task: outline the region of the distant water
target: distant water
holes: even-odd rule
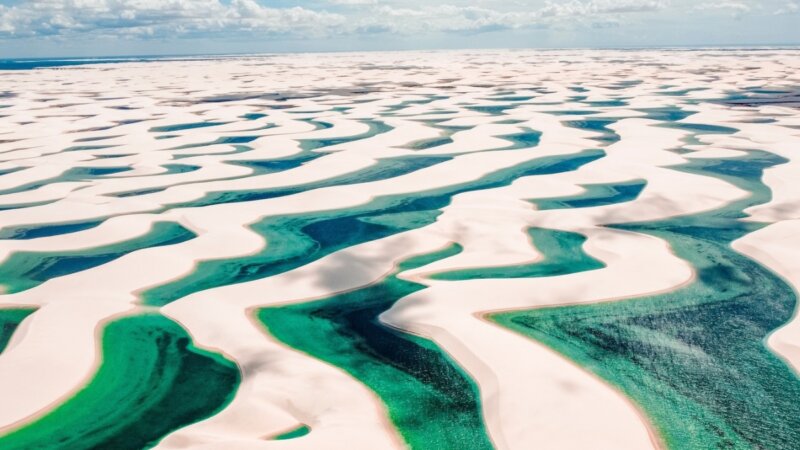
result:
[[[95,64],[128,63],[131,62],[143,62],[164,61],[218,59],[224,56],[206,56],[200,57],[178,56],[166,56],[144,55],[142,56],[116,57],[60,58],[56,59],[50,58],[29,58],[7,59],[0,59],[0,70],[27,70],[43,68],[62,67]]]

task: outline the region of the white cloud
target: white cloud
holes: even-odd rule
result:
[[[357,30],[364,31],[378,31],[402,34],[412,34],[432,32],[475,32],[531,26],[537,22],[538,16],[532,12],[500,12],[490,9],[470,6],[462,7],[450,5],[429,6],[431,7],[407,8],[398,8],[387,6],[379,6],[367,17],[362,18],[356,22]]]
[[[233,0],[226,5],[217,0],[35,0],[10,7],[0,7],[0,34],[13,37],[64,35],[90,31],[120,35],[164,36],[200,33],[222,33],[234,30],[244,30],[270,34],[326,33],[343,24],[346,18],[338,14],[296,7],[292,8],[272,8],[263,6],[253,0]]]
[[[586,26],[597,28],[597,24],[602,24],[608,27],[618,25],[620,21],[615,18],[609,19],[608,16],[619,16],[624,14],[657,11],[668,6],[665,0],[592,0],[586,1],[572,0],[565,3],[548,2],[541,8],[521,8],[503,11],[486,7],[472,6],[459,6],[448,4],[432,6],[421,6],[414,8],[383,5],[374,8],[367,17],[363,17],[355,22],[359,31],[379,31],[407,35],[431,32],[480,32],[507,29],[539,28],[552,26],[558,24],[572,26]]]
[[[733,11],[741,13],[749,13],[752,9],[748,4],[740,2],[732,1],[727,1],[725,2],[703,3],[694,7],[697,11],[718,10],[724,10]]]
[[[751,12],[753,8],[749,5],[745,3],[737,1],[721,1],[723,2],[705,3],[695,6],[694,9],[700,11],[723,11],[731,13],[735,17],[741,17],[746,14]]]
[[[327,0],[329,4],[340,5],[373,5],[379,2],[376,0]]]
[[[602,14],[615,14],[658,11],[667,7],[668,3],[664,0],[592,0],[586,1],[572,0],[567,2],[556,2],[548,1],[546,6],[540,13],[547,16],[584,16]]]
[[[775,11],[775,15],[788,14],[793,14],[800,13],[800,2],[792,1],[787,1],[782,7]]]
[[[284,36],[310,38],[377,33],[389,33],[403,36],[437,33],[478,33],[497,30],[543,28],[548,27],[566,29],[617,27],[636,19],[627,19],[664,10],[683,0],[483,0],[479,1],[451,0],[445,4],[421,0],[308,0],[290,8],[265,6],[268,0],[31,0],[11,6],[0,6],[0,38],[25,37],[70,36],[81,34],[87,37],[149,37]],[[750,12],[751,8],[741,0],[725,0],[696,6],[678,5],[674,9],[683,13],[694,10],[718,11],[740,15]],[[788,0],[785,11],[797,10],[798,0]]]

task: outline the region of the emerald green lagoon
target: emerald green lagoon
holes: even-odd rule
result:
[[[750,196],[712,212],[651,222],[630,223],[613,227],[657,236],[668,241],[677,255],[691,263],[698,273],[693,283],[671,292],[629,300],[493,314],[489,317],[499,324],[544,343],[604,379],[631,398],[648,416],[668,449],[759,449],[793,450],[800,441],[800,379],[785,363],[766,347],[765,340],[770,333],[790,319],[796,306],[796,294],[780,277],[730,248],[732,241],[763,226],[758,223],[742,221],[744,208],[769,201],[771,191],[760,181],[763,169],[786,161],[767,152],[751,151],[746,157],[724,160],[696,160],[674,169],[722,178],[750,192]]]
[[[430,278],[440,280],[449,280],[453,281],[490,278],[525,278],[555,276],[597,269],[605,267],[604,263],[586,254],[583,250],[582,246],[587,237],[577,233],[558,230],[554,230],[531,227],[527,231],[535,247],[543,255],[543,259],[534,263],[486,268],[475,268],[455,270],[433,274]]]
[[[301,437],[307,435],[311,431],[309,427],[305,425],[302,425],[294,429],[278,435],[271,439],[274,440],[287,440]]]
[[[168,433],[217,413],[231,401],[240,381],[240,372],[234,363],[220,355],[196,348],[187,332],[176,323],[159,314],[139,314],[115,320],[106,325],[102,334],[102,363],[87,385],[50,412],[17,430],[0,437],[0,448],[5,450],[137,450],[153,447]]]
[[[530,201],[537,206],[538,210],[591,207],[607,205],[636,200],[646,185],[646,181],[641,179],[626,182],[599,184],[593,184],[583,185],[587,192],[572,196],[558,197],[543,199],[536,199]]]
[[[400,263],[393,273],[377,283],[316,301],[258,310],[257,317],[273,336],[291,347],[343,369],[375,391],[386,405],[390,417],[411,449],[493,449],[484,426],[477,386],[451,358],[431,341],[381,324],[377,317],[401,298],[422,289],[423,285],[400,279],[397,273],[420,267],[459,253],[461,246],[453,245],[438,252],[410,258]]]
[[[574,154],[538,158],[519,165],[490,173],[475,181],[414,193],[377,197],[366,204],[344,209],[265,218],[251,227],[269,242],[269,247],[253,255],[231,259],[202,261],[194,272],[180,279],[147,290],[140,295],[146,303],[152,305],[163,305],[182,297],[201,290],[263,278],[292,270],[339,250],[431,224],[441,213],[441,209],[449,204],[453,196],[460,193],[508,185],[520,177],[569,171],[602,157],[604,153],[598,150],[590,150]]]
[[[50,279],[75,273],[105,264],[136,250],[179,243],[194,238],[195,234],[175,222],[156,222],[146,234],[136,238],[103,246],[72,251],[55,252],[15,252],[6,260],[0,264],[0,286],[8,293],[20,292],[38,285]]]
[[[35,312],[36,308],[8,308],[6,309],[0,309],[0,354],[6,348],[13,334],[24,319],[34,312]]]

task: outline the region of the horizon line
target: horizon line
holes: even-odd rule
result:
[[[568,50],[679,50],[730,49],[753,50],[786,49],[800,49],[800,43],[777,43],[773,44],[721,44],[711,45],[707,44],[687,45],[646,45],[604,46],[588,47],[584,46],[524,47],[466,47],[462,48],[444,47],[419,48],[415,49],[382,49],[336,50],[280,51],[247,52],[203,53],[161,53],[137,54],[129,53],[79,56],[75,55],[65,56],[8,57],[0,54],[0,61],[62,61],[96,59],[149,58],[180,58],[203,57],[223,57],[308,54],[363,53],[375,53],[382,52],[391,53],[414,52],[459,51],[525,51],[534,50],[545,51]]]

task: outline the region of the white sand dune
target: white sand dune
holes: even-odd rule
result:
[[[455,195],[433,224],[347,247],[282,274],[193,292],[158,310],[187,329],[198,346],[230,357],[242,371],[242,382],[231,403],[218,413],[171,433],[158,444],[159,449],[405,448],[380,396],[340,367],[335,367],[278,342],[253,315],[258,308],[306,302],[378,282],[405,259],[459,243],[463,252],[399,275],[427,287],[402,299],[379,317],[383,324],[430,339],[468,373],[479,387],[483,418],[492,443],[500,449],[556,448],[630,449],[661,448],[664,443],[641,408],[604,381],[544,345],[491,322],[486,316],[496,312],[622,300],[676,289],[693,281],[694,269],[659,238],[603,226],[609,224],[650,221],[711,211],[746,197],[747,192],[723,180],[675,169],[693,159],[722,160],[762,149],[789,161],[767,170],[763,179],[773,192],[770,202],[748,208],[749,219],[771,224],[738,240],[733,247],[778,273],[800,291],[800,190],[797,186],[800,119],[797,110],[781,106],[733,106],[719,100],[757,85],[774,88],[799,82],[800,56],[788,50],[749,54],[754,69],[740,67],[736,51],[680,52],[561,51],[555,52],[455,52],[271,56],[266,66],[260,57],[123,64],[1,74],[0,89],[15,95],[0,99],[4,123],[0,128],[0,231],[35,228],[31,237],[0,239],[0,264],[16,252],[72,252],[124,243],[148,233],[157,222],[178,222],[198,237],[166,246],[140,249],[93,268],[50,279],[26,291],[0,296],[0,306],[29,306],[39,308],[21,324],[0,356],[0,435],[44,415],[87,384],[101,362],[98,339],[105,323],[140,310],[140,292],[188,276],[204,261],[235,259],[270,249],[271,244],[249,227],[264,218],[346,212],[388,195],[410,198],[454,186],[469,187],[488,175],[547,157],[577,158],[587,149],[602,149],[604,156],[581,166],[528,176]],[[547,277],[448,281],[429,278],[432,274],[467,268],[499,267],[542,262],[542,252],[526,233],[529,226],[574,232],[587,237],[582,250],[605,265],[597,270]],[[539,210],[529,201],[585,194],[587,185],[622,183],[645,180],[644,190],[633,200],[590,207]],[[795,319],[770,336],[768,345],[796,369],[800,368],[800,323]],[[209,194],[297,188],[284,196],[190,207]],[[380,173],[388,162],[411,157],[449,157],[435,165],[390,176]],[[682,129],[661,115],[676,108],[693,114],[676,122],[734,128],[733,133]],[[101,220],[98,226],[68,233],[34,231],[37,227]],[[532,130],[542,133],[536,146],[513,149],[507,137]],[[268,160],[287,164],[262,174],[238,163]],[[270,438],[304,424],[311,429],[308,435],[282,442]],[[448,135],[451,141],[415,151],[414,144]],[[330,145],[307,152],[308,140],[328,140]],[[385,132],[368,135],[376,121],[387,125]],[[509,107],[496,115],[479,107]],[[338,178],[371,172],[374,178]]]

